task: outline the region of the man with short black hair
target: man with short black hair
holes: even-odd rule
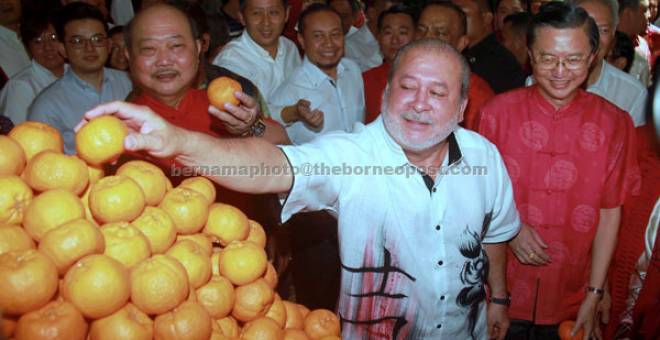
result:
[[[8,117],[16,124],[22,123],[27,117],[29,107],[37,95],[45,88],[62,76],[65,70],[65,62],[59,51],[59,41],[55,32],[52,18],[48,13],[36,12],[25,16],[22,20],[21,27],[21,37],[32,58],[31,64],[10,79],[0,94],[0,114]]]
[[[356,20],[361,10],[358,0],[327,0],[327,4],[336,10],[341,15],[343,32],[345,39],[345,56],[358,64],[363,72],[380,65],[384,60],[379,48],[378,42],[370,30],[368,22],[357,29],[353,24]]]
[[[365,123],[369,123],[375,120],[380,113],[381,109],[381,103],[383,92],[386,86],[388,74],[397,52],[403,47],[413,40],[415,36],[415,20],[412,12],[406,5],[397,5],[382,12],[378,18],[377,23],[377,37],[382,55],[384,56],[382,64],[363,73],[364,86],[365,92]]]
[[[523,69],[527,69],[528,60],[527,41],[527,30],[532,16],[526,12],[519,12],[507,16],[504,19],[502,28],[500,32],[502,45],[510,51],[514,56]]]
[[[57,14],[56,33],[63,46],[62,50],[68,59],[70,67],[61,78],[45,89],[38,95],[29,109],[28,120],[42,121],[58,129],[63,136],[65,153],[72,154],[76,152],[74,128],[80,120],[84,112],[101,103],[116,100],[124,100],[133,87],[130,80],[125,72],[103,67],[108,58],[111,42],[107,35],[107,25],[101,12],[94,6],[81,2],[74,2],[63,7]]]
[[[558,339],[558,324],[565,320],[576,320],[572,333],[584,329],[584,339],[600,336],[597,306],[602,296],[611,259],[616,246],[621,214],[621,207],[627,194],[640,191],[640,171],[636,160],[635,131],[629,115],[601,97],[580,89],[589,74],[589,66],[598,53],[599,37],[597,25],[584,9],[562,2],[551,2],[541,7],[539,13],[533,17],[528,42],[533,73],[538,84],[496,96],[483,107],[479,131],[498,147],[513,183],[515,201],[521,215],[522,226],[520,232],[508,243],[515,256],[509,256],[507,262],[507,281],[511,299],[509,314],[512,320],[508,335],[510,339]]]
[[[525,73],[512,54],[498,42],[496,36],[493,32],[493,13],[488,0],[453,0],[452,2],[459,6],[467,17],[467,34],[469,41],[468,48],[463,52],[471,66],[472,71],[485,80],[495,93],[501,93],[525,85]]]
[[[424,6],[418,19],[417,30],[417,38],[432,38],[439,39],[449,44],[462,53],[468,45],[469,41],[467,32],[467,21],[466,16],[460,7],[450,2],[442,1],[431,1]],[[495,95],[488,83],[473,72],[470,72],[470,84],[468,90],[468,103],[463,116],[462,126],[471,130],[476,130],[479,119],[479,111],[484,104]]]
[[[286,0],[241,0],[239,18],[246,28],[241,35],[227,44],[211,63],[228,69],[252,81],[268,102],[277,87],[302,63],[296,44],[281,35],[289,15],[289,8]]]

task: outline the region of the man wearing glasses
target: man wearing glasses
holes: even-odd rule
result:
[[[21,37],[32,59],[31,64],[12,77],[0,93],[0,114],[10,118],[14,124],[19,124],[26,120],[30,104],[41,91],[62,76],[65,70],[65,61],[58,51],[59,43],[54,27],[52,18],[47,13],[35,12],[23,17],[20,25]]]
[[[640,190],[640,173],[636,163],[634,127],[630,115],[599,96],[584,91],[581,87],[589,74],[589,69],[598,52],[599,36],[597,25],[584,9],[566,3],[552,2],[541,7],[540,12],[533,17],[528,43],[533,74],[538,84],[498,95],[483,107],[479,131],[495,144],[502,155],[513,184],[514,198],[519,211],[522,224],[519,234],[509,242],[511,251],[507,260],[507,284],[511,294],[509,339],[557,339],[557,325],[567,319],[576,320],[574,331],[585,329],[585,338],[600,337],[597,309],[616,242],[623,202],[626,194]]]
[[[29,109],[28,120],[40,121],[48,124],[58,129],[63,136],[65,152],[69,154],[76,153],[74,128],[80,120],[84,112],[102,103],[110,101],[124,99],[132,89],[132,85],[126,73],[104,67],[108,58],[111,42],[107,35],[107,26],[102,14],[96,7],[80,2],[75,2],[65,6],[57,13],[58,21],[56,27],[57,35],[60,39],[62,52],[68,59],[70,67],[61,78],[48,87],[39,94]]]

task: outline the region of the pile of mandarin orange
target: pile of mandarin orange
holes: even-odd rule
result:
[[[302,305],[283,300],[275,292],[278,276],[265,251],[266,235],[262,226],[231,205],[216,202],[215,188],[208,179],[201,177],[188,178],[175,189],[159,167],[144,161],[131,161],[122,165],[114,175],[105,176],[102,165],[117,159],[123,151],[123,140],[127,133],[125,125],[117,118],[106,116],[89,121],[76,135],[77,156],[64,155],[62,139],[57,130],[43,123],[25,122],[15,127],[8,136],[0,136],[0,314],[2,318],[0,333],[9,339],[113,339],[339,339],[340,323],[335,313],[322,309],[310,311]]]

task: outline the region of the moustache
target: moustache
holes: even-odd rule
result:
[[[429,118],[430,113],[426,112],[420,112],[420,113],[413,111],[405,111],[401,113],[401,117],[407,120],[413,121],[417,123],[426,124],[433,124],[433,120]]]

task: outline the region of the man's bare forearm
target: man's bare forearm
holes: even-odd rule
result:
[[[588,285],[592,287],[603,288],[606,279],[609,266],[617,243],[617,239],[621,216],[621,207],[609,209],[600,209],[600,219],[593,242],[592,251],[592,259],[591,270]]]
[[[506,249],[507,245],[506,241],[501,243],[483,244],[483,246],[487,254],[489,262],[488,283],[492,297],[502,298],[507,295],[506,278]]]
[[[218,139],[202,133],[179,130],[177,136],[180,147],[176,159],[185,166],[200,170],[200,174],[223,186],[236,191],[259,194],[260,193],[284,193],[290,189],[293,179],[292,173],[284,153],[276,146],[260,138],[238,138]],[[231,176],[221,176],[224,174],[234,174]]]

